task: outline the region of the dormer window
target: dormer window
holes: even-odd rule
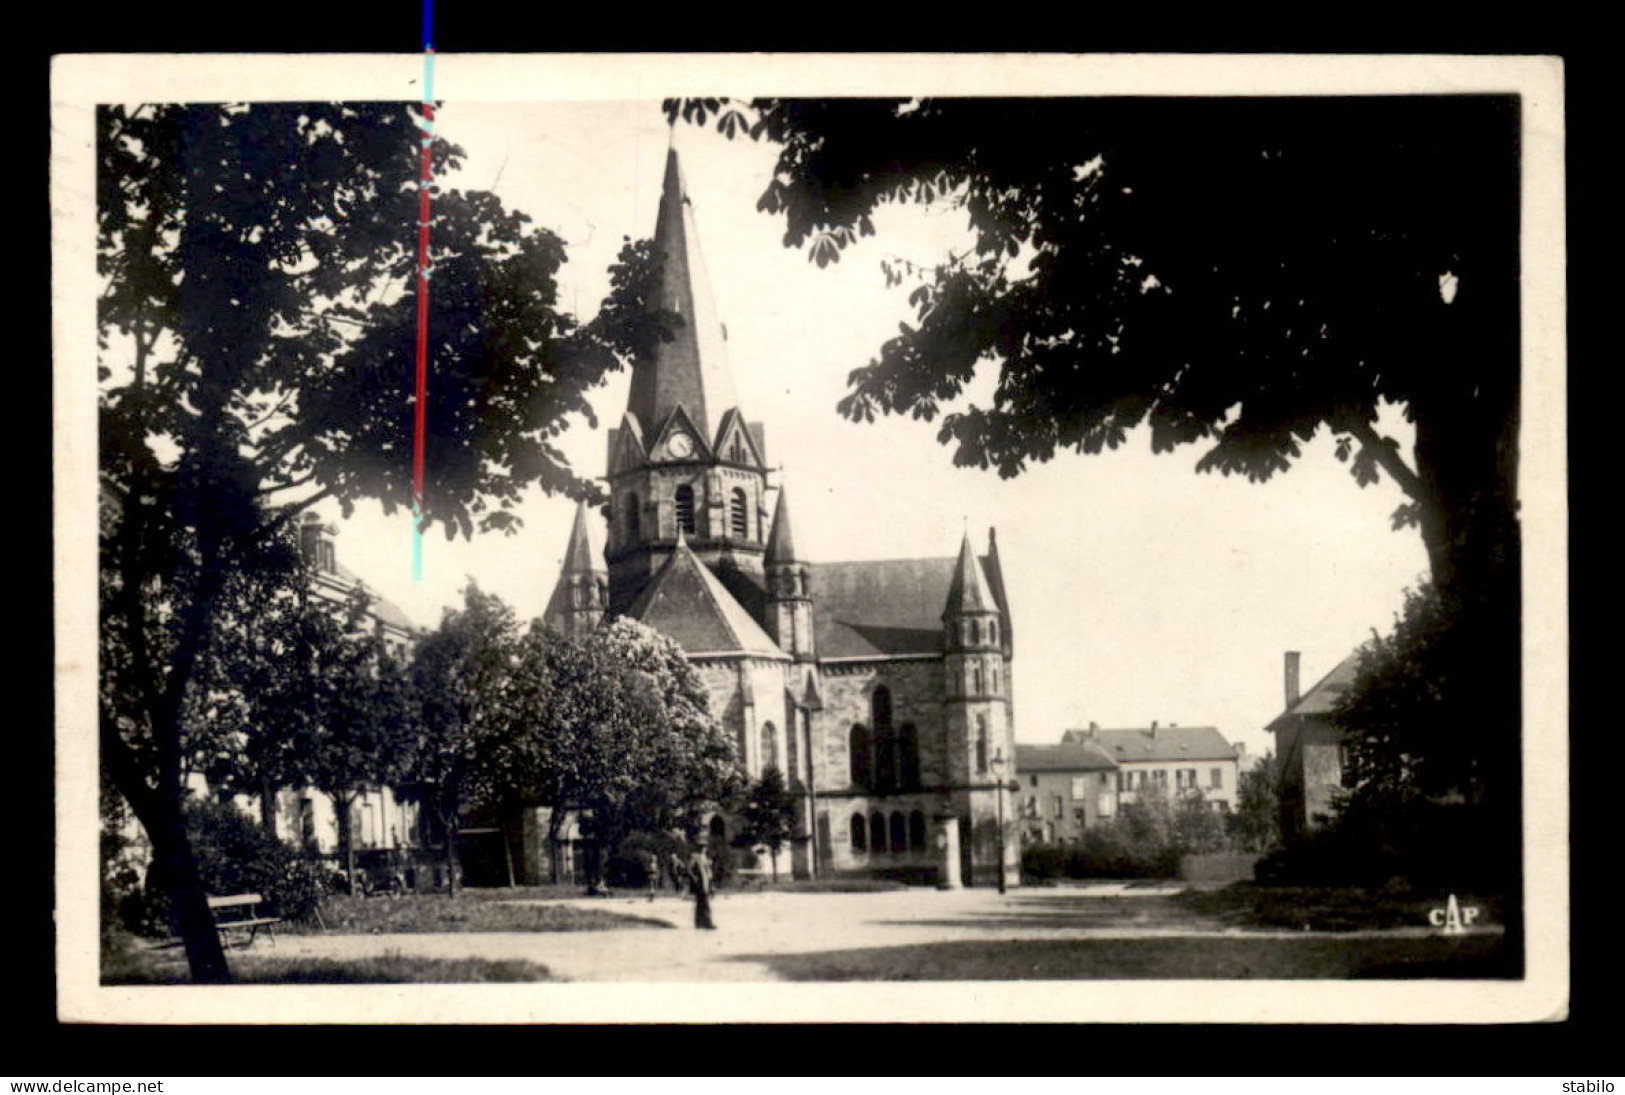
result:
[[[741,488],[733,488],[730,497],[730,532],[736,539],[746,539],[748,535],[748,503],[745,491]]]

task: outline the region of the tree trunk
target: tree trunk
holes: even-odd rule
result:
[[[262,778],[260,782],[259,801],[261,824],[267,834],[274,838],[277,837],[277,823],[278,805],[276,797],[277,791],[272,785],[268,778]]]
[[[183,942],[193,983],[222,984],[233,981],[185,830],[182,798],[177,794],[163,794],[153,790],[141,777],[136,761],[105,717],[102,726],[102,753],[104,766],[152,842],[157,876],[171,903],[177,933]]]
[[[349,893],[353,895],[357,892],[354,857],[351,810],[356,796],[353,792],[347,795],[339,793],[330,793],[330,797],[335,809],[340,848],[340,855],[344,865],[344,872]]]
[[[458,848],[459,820],[458,812],[454,810],[449,813],[442,813],[440,818],[446,837],[446,866],[448,877],[448,896],[454,898],[458,895],[460,882],[460,865]]]

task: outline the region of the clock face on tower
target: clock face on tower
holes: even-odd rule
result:
[[[693,439],[685,432],[679,431],[672,434],[666,443],[666,449],[670,456],[676,459],[684,459],[690,456],[694,450]]]

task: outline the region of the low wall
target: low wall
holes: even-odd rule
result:
[[[1188,855],[1180,858],[1179,869],[1179,878],[1188,881],[1221,882],[1253,880],[1255,866],[1262,857],[1255,854],[1207,854],[1203,855]]]

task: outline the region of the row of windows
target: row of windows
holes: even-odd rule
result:
[[[971,618],[965,622],[966,645],[980,645],[982,641],[981,634],[981,621],[975,618]],[[987,625],[987,643],[992,644],[998,643],[998,624],[996,620],[988,620]]]
[[[759,752],[760,770],[765,772],[769,768],[780,768],[776,725],[771,721],[766,721],[759,731]],[[793,731],[787,734],[785,763],[780,770],[792,784],[799,778],[799,757],[797,745],[797,736]],[[736,742],[736,748],[741,764],[745,763],[747,755],[745,730],[740,728]]]
[[[728,530],[731,537],[746,540],[749,536],[749,498],[744,488],[734,488],[728,496]],[[696,498],[693,486],[685,484],[677,487],[673,498],[677,525],[685,535],[697,535]],[[629,493],[621,504],[628,541],[635,541],[640,538],[641,528],[640,499],[636,493]]]
[[[876,854],[904,854],[910,851],[920,852],[926,849],[926,825],[923,813],[917,810],[910,813],[906,819],[900,811],[891,813],[888,827],[886,815],[876,811],[867,818],[861,813],[852,813],[849,824],[853,852],[872,852]]]
[[[921,785],[918,733],[913,723],[906,723],[894,731],[892,724],[892,704],[890,690],[882,686],[876,688],[871,698],[872,733],[862,724],[854,724],[849,731],[849,775],[852,786],[880,791],[915,790]]]
[[[1142,770],[1117,773],[1117,790],[1122,791],[1132,791],[1152,785],[1167,787],[1168,770],[1158,770],[1151,772]],[[1175,770],[1175,786],[1179,789],[1196,789],[1198,785],[1198,770],[1193,768]],[[1209,768],[1208,789],[1224,789],[1223,768]]]

